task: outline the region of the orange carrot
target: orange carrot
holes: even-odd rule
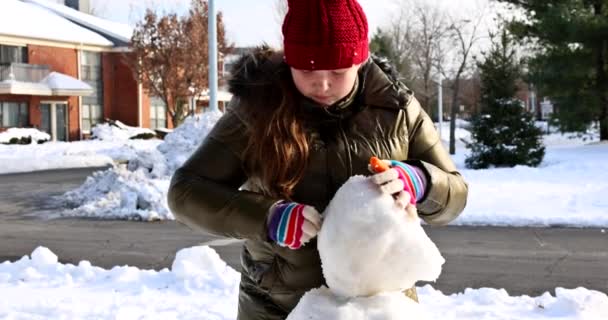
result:
[[[374,172],[379,173],[387,170],[390,168],[385,162],[374,156],[373,155],[370,159],[370,165]]]

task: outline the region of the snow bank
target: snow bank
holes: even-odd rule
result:
[[[158,146],[158,150],[165,156],[167,162],[168,172],[169,176],[182,165],[202,142],[223,114],[217,110],[213,112],[206,112],[201,115],[197,115],[193,117],[189,117],[176,129],[165,137],[164,143]]]
[[[448,320],[478,319],[491,320],[505,320],[509,319],[526,320],[554,320],[558,319],[579,320],[593,320],[608,319],[608,296],[604,293],[583,288],[570,289],[556,288],[554,296],[547,292],[538,297],[522,296],[510,296],[506,290],[489,288],[473,289],[468,288],[461,293],[449,295],[445,295],[440,291],[434,289],[429,285],[418,289],[421,302],[435,319]]]
[[[194,247],[178,251],[171,269],[145,270],[127,266],[117,266],[110,269],[104,269],[93,265],[88,261],[81,261],[76,265],[60,263],[58,256],[47,248],[39,247],[30,254],[14,262],[7,261],[0,264],[0,319],[92,319],[105,320],[138,319],[183,319],[236,320],[240,274],[224,264],[213,250],[207,247]],[[520,296],[509,296],[505,290],[489,289],[467,289],[462,293],[445,295],[428,285],[417,289],[421,304],[414,306],[402,296],[395,294],[384,294],[369,298],[357,298],[350,301],[332,295],[328,289],[316,289],[305,295],[302,301],[312,300],[310,316],[307,320],[338,319],[342,316],[356,320],[358,316],[366,316],[370,319],[384,319],[374,311],[384,307],[390,312],[407,308],[408,312],[402,311],[396,319],[418,319],[410,307],[419,307],[434,319],[451,320],[504,320],[508,319],[529,320],[552,320],[556,319],[583,320],[608,319],[608,296],[603,293],[582,288],[572,289],[557,288],[554,295],[546,293],[538,297]],[[330,318],[323,318],[322,314],[330,314]]]
[[[5,319],[214,319],[218,320],[235,319],[240,274],[225,264],[210,247],[195,247],[182,250],[177,253],[172,270],[143,270],[128,266],[117,266],[107,270],[94,266],[88,261],[82,261],[76,265],[59,263],[56,254],[44,247],[37,247],[29,257],[25,256],[14,263],[6,262],[0,264],[0,296],[4,297],[0,303],[0,318]],[[195,270],[186,270],[174,266],[189,265],[198,265],[202,260],[212,262],[215,267],[207,269],[205,265]]]
[[[40,131],[34,128],[9,128],[8,130],[0,133],[0,143],[8,144],[12,140],[10,139],[15,139],[30,138],[32,143],[44,142],[51,140],[51,136],[48,133]]]
[[[156,134],[154,131],[146,128],[128,126],[119,121],[115,121],[112,123],[104,123],[95,125],[91,130],[91,139],[99,140],[112,141],[122,141],[131,139],[140,135],[148,135],[155,136]]]
[[[175,219],[167,206],[166,196],[172,174],[186,161],[210,131],[222,115],[222,112],[206,112],[206,113],[187,118],[184,123],[166,136],[163,142],[153,149],[133,150],[124,161],[127,165],[119,165],[105,171],[96,173],[77,189],[64,194],[61,198],[68,203],[72,209],[61,212],[61,216],[80,216],[119,219],[133,219],[149,221],[158,220]],[[107,126],[101,126],[99,132],[101,138],[116,139],[121,133]]]
[[[149,173],[142,169],[130,171],[123,164],[111,169],[95,173],[90,177],[78,188],[64,194],[61,198],[71,209],[62,213],[63,216],[76,216],[95,217],[107,219],[131,219],[149,221],[175,219],[168,209],[165,195],[170,182],[166,179],[149,179]]]

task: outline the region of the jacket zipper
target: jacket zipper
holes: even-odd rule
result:
[[[347,157],[347,179],[352,176],[352,157],[349,142],[348,144],[348,139],[345,132],[343,128],[342,119],[340,119],[338,123],[338,127],[342,137]]]

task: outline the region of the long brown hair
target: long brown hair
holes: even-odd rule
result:
[[[294,188],[302,177],[308,162],[309,150],[307,135],[300,116],[300,108],[297,102],[298,93],[291,76],[290,68],[284,62],[279,68],[278,73],[277,84],[280,89],[280,99],[275,103],[269,102],[260,106],[261,110],[251,119],[249,131],[249,141],[244,153],[246,161],[246,169],[259,180],[264,191],[271,196],[287,199],[291,199]]]

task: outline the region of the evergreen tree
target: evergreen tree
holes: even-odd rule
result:
[[[557,116],[563,129],[573,129],[584,130],[592,119],[600,122],[600,139],[604,140],[608,139],[608,0],[498,0],[502,2],[510,3],[526,12],[510,24],[510,28],[516,35],[537,45],[537,53],[530,63],[531,79],[540,90],[551,98],[557,107]]]
[[[467,167],[475,169],[486,168],[491,166],[502,167],[511,167],[517,165],[537,166],[541,163],[544,156],[544,148],[542,144],[542,131],[535,126],[533,116],[524,110],[520,101],[514,98],[517,90],[516,81],[521,78],[521,65],[516,61],[515,52],[511,44],[511,40],[507,32],[503,31],[498,42],[494,42],[483,63],[478,63],[481,78],[482,94],[481,103],[482,109],[480,113],[474,116],[471,122],[471,129],[472,141],[470,145],[471,153],[465,161]]]
[[[390,38],[388,34],[384,32],[379,28],[378,28],[372,37],[370,41],[370,51],[374,54],[378,56],[386,58],[390,60],[394,60],[395,56],[394,49]]]

